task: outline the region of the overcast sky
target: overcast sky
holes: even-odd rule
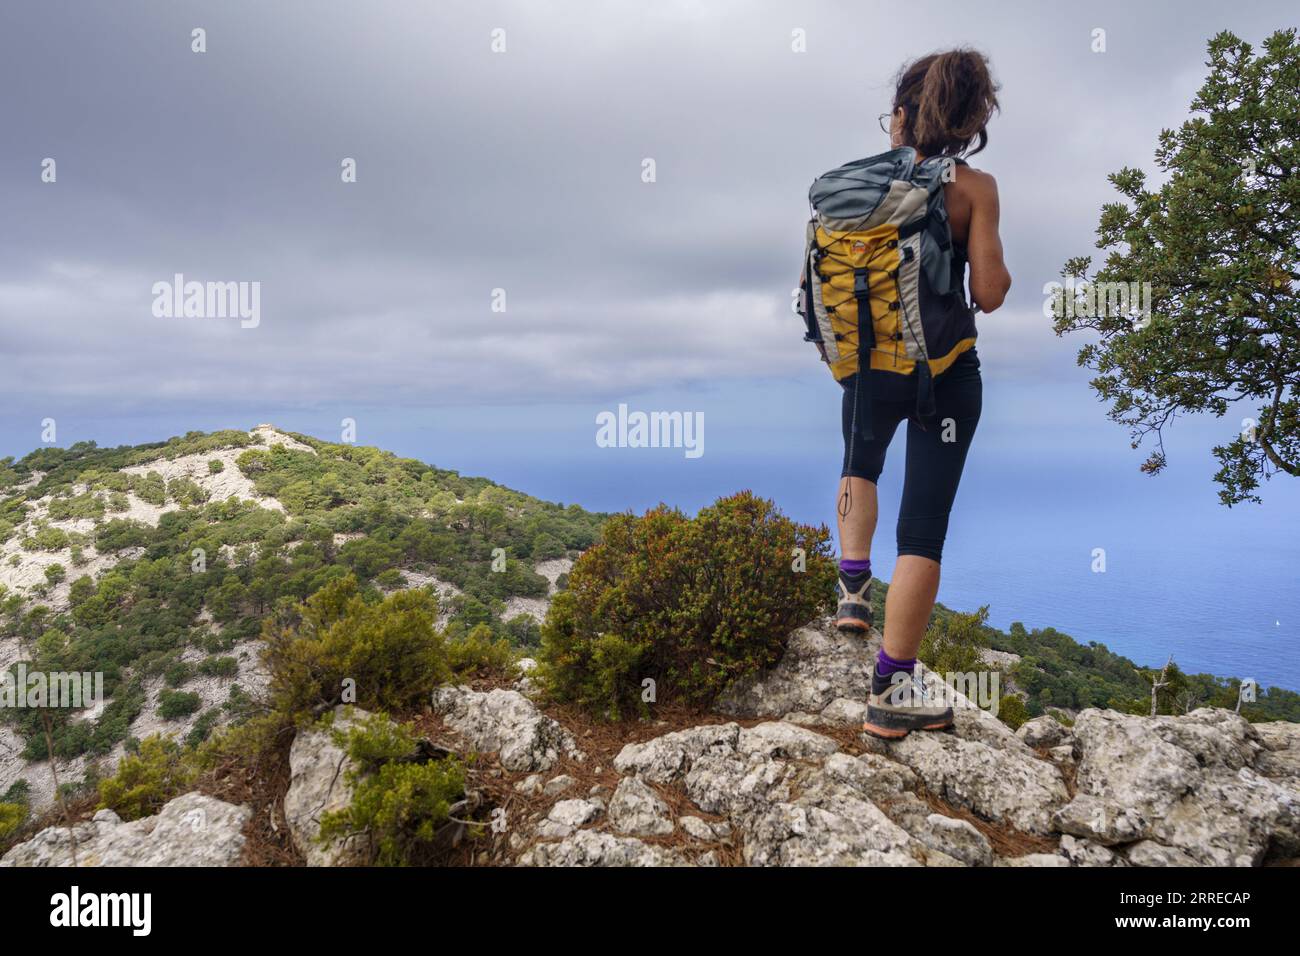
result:
[[[980,319],[980,353],[1004,431],[986,427],[983,442],[1056,444],[1083,458],[1126,445],[1121,430],[1106,421],[1073,358],[1080,340],[1056,340],[1042,314],[1042,289],[1069,256],[1091,252],[1099,207],[1114,196],[1104,177],[1127,163],[1148,166],[1159,128],[1181,122],[1204,73],[1205,39],[1226,26],[1255,41],[1294,20],[1283,2],[909,4],[706,2],[128,2],[108,4],[12,0],[0,7],[0,209],[0,454],[30,451],[46,416],[60,422],[59,440],[146,441],[198,427],[247,426],[266,418],[331,437],[342,414],[359,418],[361,439],[397,445],[436,421],[468,452],[477,440],[505,449],[538,439],[592,445],[594,410],[632,405],[712,412],[711,447],[742,453],[753,443],[800,442],[811,415],[832,447],[837,433],[836,392],[789,312],[810,182],[821,171],[887,147],[876,123],[901,62],[934,49],[969,43],[989,54],[1003,91],[988,150],[975,161],[1000,179],[1006,255],[1016,283],[1004,309]],[[154,317],[152,286],[179,273],[191,280],[261,282],[261,322]],[[357,183],[341,182],[343,159],[356,159]],[[206,53],[191,51],[193,28],[206,30]],[[56,160],[57,182],[41,182],[44,159]],[[1093,52],[1093,29],[1106,30],[1106,52]],[[493,289],[505,289],[506,312],[492,311]],[[656,182],[641,181],[645,159],[655,160]],[[794,30],[806,36],[806,53],[791,50]],[[504,30],[505,52],[492,52],[495,29]]]

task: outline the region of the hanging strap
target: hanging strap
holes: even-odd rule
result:
[[[864,439],[869,441],[873,439],[872,418],[872,391],[870,379],[871,365],[871,355],[876,345],[870,301],[869,281],[869,270],[864,267],[854,269],[854,297],[857,305],[858,327],[858,371],[855,385],[854,426]]]

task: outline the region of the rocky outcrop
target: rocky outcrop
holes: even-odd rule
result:
[[[1000,749],[985,743],[944,734],[914,733],[900,741],[888,745],[889,754],[913,770],[932,792],[956,806],[967,808],[987,820],[1010,825],[1024,832],[1045,835],[1052,832],[1052,811],[1068,802],[1069,796],[1059,769],[1053,764],[1013,749]]]
[[[537,771],[550,769],[564,754],[579,760],[581,756],[571,735],[556,721],[540,713],[532,702],[518,691],[497,689],[489,692],[478,692],[464,686],[439,688],[432,695],[433,709],[478,752],[496,753],[502,766],[510,771]]]
[[[369,850],[365,839],[358,836],[336,838],[326,846],[320,842],[321,818],[325,813],[346,808],[351,802],[352,786],[347,777],[354,764],[334,738],[335,731],[341,732],[369,716],[367,712],[353,707],[341,705],[335,709],[331,726],[306,728],[296,734],[290,750],[290,782],[283,801],[284,816],[294,844],[308,866],[331,866],[360,865],[366,861]]]
[[[673,832],[675,828],[668,805],[650,787],[637,777],[626,777],[620,783],[610,803],[609,810],[611,824],[619,833],[636,836],[649,835],[661,835]]]
[[[438,689],[432,707],[467,750],[489,755],[483,771],[507,781],[524,803],[510,813],[503,861],[528,866],[716,866],[723,862],[759,866],[1168,866],[1260,864],[1267,856],[1299,857],[1300,739],[1292,725],[1252,725],[1228,711],[1203,709],[1181,717],[1146,718],[1099,710],[1083,711],[1069,728],[1052,718],[1031,719],[1016,732],[926,674],[932,690],[949,694],[957,716],[951,733],[915,733],[900,741],[882,741],[859,733],[875,643],[846,639],[822,626],[801,629],[792,639],[790,653],[772,670],[735,686],[720,703],[721,719],[624,745],[606,768],[557,767],[561,760],[587,762],[572,733],[517,690]],[[359,862],[354,844],[318,845],[319,814],[348,802],[347,761],[326,730],[299,733],[291,753],[292,781],[283,806],[294,840],[310,864]],[[358,716],[339,710],[335,726]]]
[[[622,747],[612,766],[622,777],[606,812],[563,815],[566,828],[548,816],[516,842],[526,865],[714,865],[719,847],[730,846],[747,865],[1128,866],[1251,865],[1270,855],[1300,857],[1296,838],[1300,740],[1296,725],[1253,725],[1221,709],[1151,719],[1092,709],[1079,714],[1072,728],[1049,716],[1029,721],[1016,732],[951,690],[957,713],[953,733],[918,733],[893,743],[858,735],[850,748],[843,732],[860,727],[876,643],[843,638],[823,625],[798,630],[779,665],[732,687],[716,709],[731,721],[678,730]],[[988,828],[1003,831],[1006,840],[1045,848],[1016,856],[996,855]],[[670,788],[686,799],[690,811],[677,817],[665,795]],[[1067,788],[1067,772],[1078,777],[1074,790]],[[671,850],[651,841],[672,838]]]
[[[855,715],[866,699],[866,691],[869,687],[875,651],[879,645],[878,634],[869,641],[847,636],[827,627],[809,626],[800,629],[792,635],[782,660],[769,672],[738,681],[718,702],[716,710],[731,716],[782,716],[793,713],[819,714],[840,700],[839,709]]]
[[[125,823],[112,810],[102,809],[91,819],[68,828],[60,826],[47,828],[28,841],[14,846],[0,861],[0,866],[162,867],[169,866],[225,867],[239,865],[245,842],[242,830],[252,811],[196,792],[180,796],[167,803],[158,814]]]
[[[1069,743],[1072,739],[1072,730],[1051,716],[1042,716],[1025,722],[1016,732],[1016,736],[1028,746],[1034,748],[1050,749]]]
[[[1268,751],[1258,730],[1238,715],[1226,710],[1203,708],[1181,717],[1142,717],[1101,710],[1081,712],[1072,730],[1077,763],[1077,796],[1054,815],[1054,825],[1062,832],[1106,846],[1152,841],[1140,854],[1151,860],[1161,847],[1181,851],[1179,856],[1207,865],[1252,865],[1260,863],[1270,848],[1293,857],[1300,849],[1296,833],[1300,812],[1300,795],[1279,761],[1259,758]],[[1272,770],[1279,779],[1270,779],[1263,770]]]

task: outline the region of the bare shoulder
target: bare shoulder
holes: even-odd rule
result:
[[[992,174],[967,165],[958,165],[954,182],[973,203],[997,202],[998,191],[996,179]]]

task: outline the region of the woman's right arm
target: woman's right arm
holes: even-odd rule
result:
[[[970,269],[970,295],[983,313],[990,313],[1001,306],[1011,285],[1011,278],[1004,261],[999,231],[999,201],[996,181],[992,175],[981,173],[970,177],[971,211],[967,242],[967,252]]]

